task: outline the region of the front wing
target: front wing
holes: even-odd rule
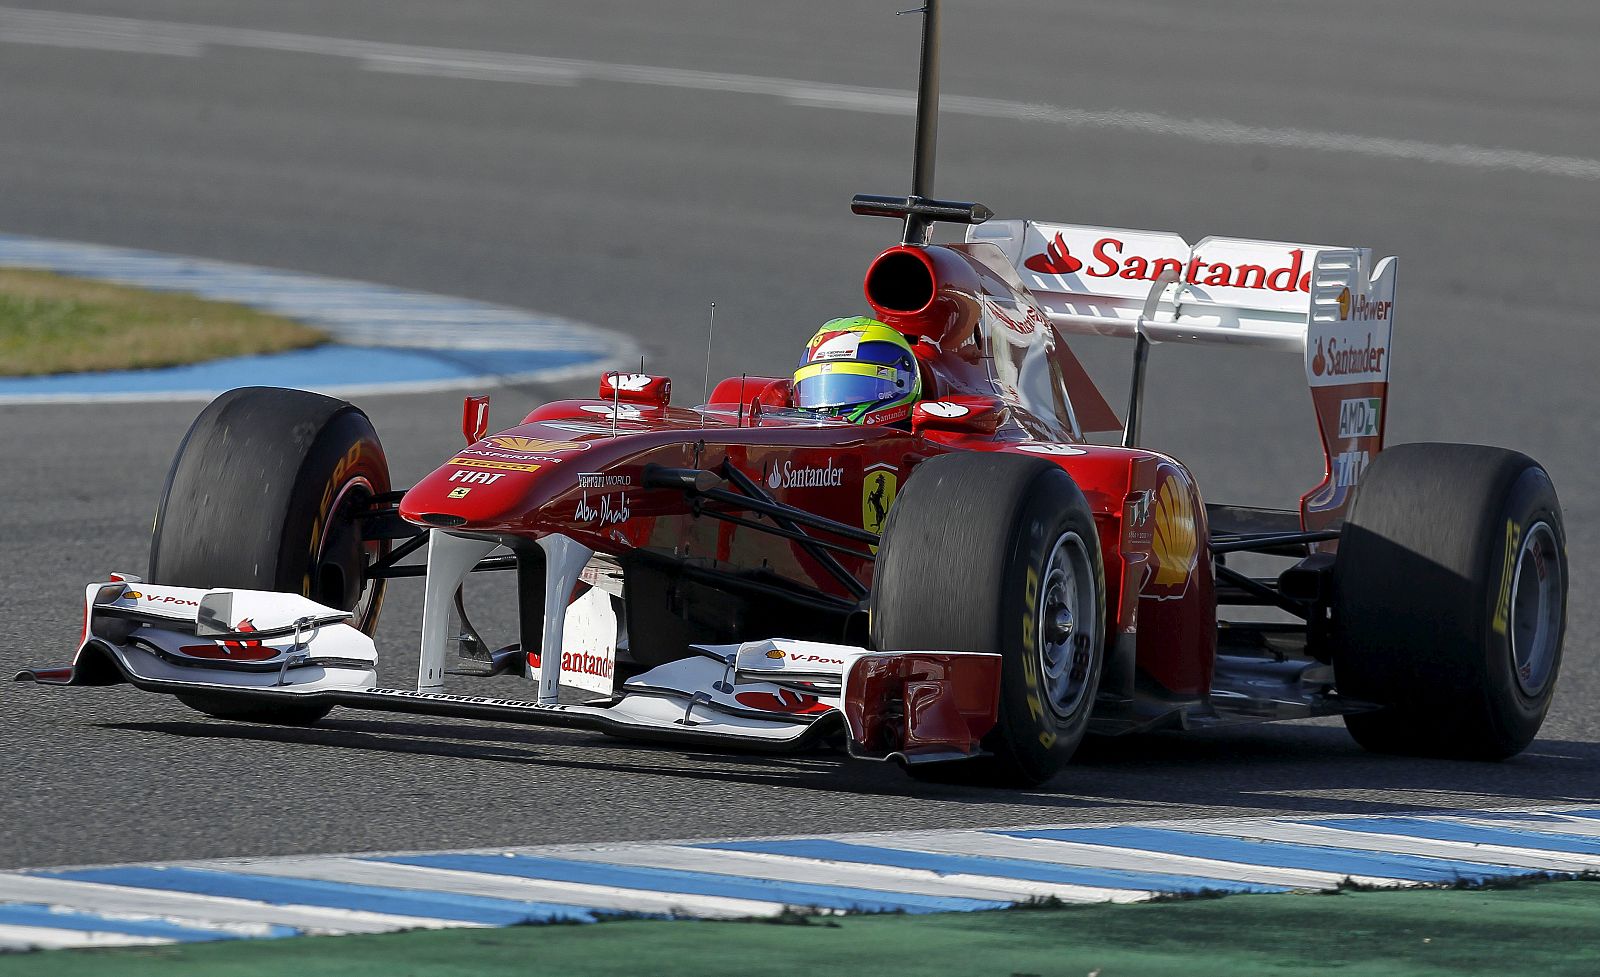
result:
[[[631,739],[772,752],[792,752],[842,742],[854,756],[916,764],[981,756],[981,740],[997,721],[1000,655],[957,652],[873,652],[862,648],[781,639],[692,648],[689,655],[622,682],[611,695],[585,703],[547,703],[378,687],[372,639],[339,620],[346,615],[295,596],[251,591],[217,591],[121,584],[89,587],[84,638],[70,666],[24,670],[16,679],[60,686],[130,684],[147,691],[236,703],[243,707],[342,707],[590,730]],[[209,619],[237,617],[240,607],[252,610],[247,629]]]

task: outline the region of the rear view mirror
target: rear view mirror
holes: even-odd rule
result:
[[[912,429],[919,432],[930,430],[977,434],[992,434],[1005,419],[1006,407],[998,398],[969,395],[960,395],[937,401],[921,401],[914,406],[912,416]]]

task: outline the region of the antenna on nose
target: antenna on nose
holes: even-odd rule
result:
[[[981,204],[932,199],[936,156],[939,102],[940,54],[940,0],[925,0],[924,5],[898,14],[921,13],[923,19],[911,194],[904,197],[858,194],[852,200],[852,212],[859,215],[901,218],[905,221],[903,244],[924,245],[930,243],[933,223],[941,221],[970,224],[979,224],[993,217],[993,212]]]
[[[710,305],[704,384],[702,400],[702,406],[709,400],[709,383],[712,349],[712,341],[714,334],[714,325],[716,304],[713,300]]]
[[[940,11],[939,0],[925,0],[924,6],[896,14],[921,13],[924,18],[921,44],[912,189],[912,196],[930,197],[933,192],[936,158],[940,81],[939,59],[940,53]]]

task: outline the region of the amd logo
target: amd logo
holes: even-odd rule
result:
[[[1342,439],[1377,436],[1380,426],[1382,400],[1378,398],[1359,398],[1341,401],[1339,414],[1338,437]]]

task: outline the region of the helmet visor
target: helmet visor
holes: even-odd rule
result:
[[[871,405],[903,397],[910,393],[911,386],[902,372],[894,367],[852,362],[821,362],[802,367],[797,373],[794,385],[794,402],[797,407],[810,410]]]

